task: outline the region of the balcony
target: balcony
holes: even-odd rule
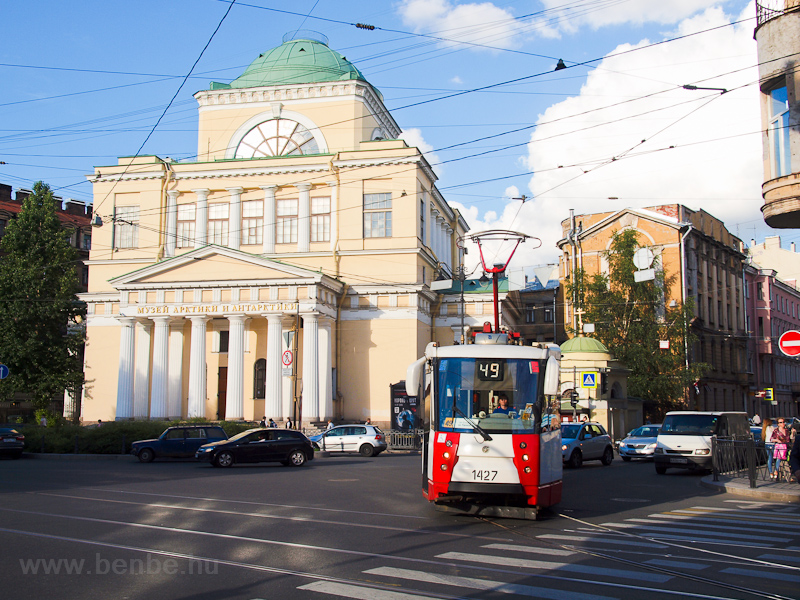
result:
[[[796,172],[788,175],[769,180],[762,185],[762,193],[764,200],[764,204],[761,209],[766,223],[772,228],[800,228],[800,177]]]
[[[791,10],[797,9],[800,5],[800,0],[756,0],[757,22],[757,28],[770,20],[778,17]]]

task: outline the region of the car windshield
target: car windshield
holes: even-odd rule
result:
[[[258,430],[247,430],[229,438],[230,441],[234,441],[239,440]]]
[[[506,358],[471,358],[441,358],[436,365],[438,376],[436,382],[438,429],[444,431],[473,432],[478,427],[487,433],[538,433],[541,428],[541,404],[539,397],[541,360]]]
[[[634,430],[630,433],[629,437],[647,437],[645,438],[657,437],[660,427],[644,426]]]
[[[570,439],[574,439],[578,437],[581,425],[577,424],[573,424],[569,425],[561,425],[561,432],[562,438]]]
[[[718,415],[689,414],[680,414],[676,415],[667,415],[661,428],[658,435],[713,435],[715,431],[718,419]]]

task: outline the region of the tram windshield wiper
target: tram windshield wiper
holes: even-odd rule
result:
[[[458,407],[456,403],[456,399],[454,398],[452,407],[453,413],[453,417],[457,413],[461,415],[471,426],[474,432],[479,434],[483,437],[484,441],[491,441],[492,439],[490,435],[482,428],[478,424],[474,422],[464,413]]]

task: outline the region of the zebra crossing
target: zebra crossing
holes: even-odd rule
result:
[[[558,600],[606,600],[641,597],[654,598],[696,598],[706,600],[752,597],[748,592],[770,593],[772,598],[796,598],[800,583],[800,510],[744,504],[737,506],[715,507],[697,506],[593,525],[571,519],[558,531],[535,534],[535,526],[526,530],[529,534],[517,543],[488,543],[434,554],[423,569],[401,568],[388,564],[363,570],[357,582],[317,580],[297,588],[314,596],[345,597],[361,600],[419,600],[503,595]]]

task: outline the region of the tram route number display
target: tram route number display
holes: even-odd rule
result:
[[[476,368],[479,381],[503,381],[504,377],[504,373],[505,361],[501,359],[476,359]]]
[[[497,477],[498,471],[494,470],[472,470],[471,473],[474,481],[493,481]]]

